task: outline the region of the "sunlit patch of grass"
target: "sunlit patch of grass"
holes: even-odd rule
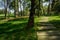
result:
[[[35,24],[36,23],[40,21],[40,17],[35,17],[34,20]]]
[[[50,16],[49,20],[60,20],[60,16]]]
[[[4,16],[6,14],[0,14],[0,16]]]

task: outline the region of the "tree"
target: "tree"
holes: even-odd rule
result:
[[[7,18],[7,0],[2,0],[4,1],[4,5],[5,9],[4,11],[5,13],[5,18]]]
[[[21,10],[19,14],[21,15],[19,16],[23,16],[22,13],[23,15],[22,9],[21,5],[22,7],[22,0],[19,0],[20,4],[20,10]]]
[[[22,2],[23,8],[23,16],[25,16],[24,10],[25,6],[25,0],[23,0],[23,4]]]
[[[8,13],[10,2],[12,0],[3,0],[4,2],[5,11],[4,9],[5,17],[6,18],[7,18],[7,14],[9,19],[9,13]]]
[[[35,9],[36,7],[36,11],[39,11],[36,13],[39,18],[40,14],[40,6],[41,0],[36,0],[35,3],[36,1],[35,7],[36,5]]]
[[[51,0],[49,0],[48,11],[49,16],[51,13]]]
[[[39,0],[39,9],[38,18],[40,15],[40,1],[42,0]]]
[[[56,8],[58,4],[59,6],[59,0],[52,0],[52,10],[56,9],[54,8],[56,5]]]
[[[29,29],[33,27],[34,25],[34,20],[35,8],[35,0],[31,0],[31,8],[29,18],[28,23],[26,28]]]
[[[19,4],[18,6],[19,0],[14,0],[14,13],[15,17],[18,17],[19,15]]]
[[[53,0],[52,3],[52,10],[59,13],[60,11],[60,0]]]

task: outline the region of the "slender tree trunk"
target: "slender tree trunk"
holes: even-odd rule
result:
[[[40,15],[40,0],[39,1],[39,7],[38,14],[38,18]]]
[[[20,2],[20,8],[21,12],[20,10],[20,16],[24,16],[22,14],[22,9],[21,4],[22,6],[22,2],[23,1],[19,0]]]
[[[7,18],[7,8],[5,8],[5,18]]]
[[[38,14],[38,18],[40,15],[40,0],[39,1],[39,5]]]
[[[18,13],[19,8],[18,5],[18,0],[14,0],[14,6],[15,4],[14,10],[14,14],[15,18],[18,17],[19,14]]]
[[[25,16],[25,0],[24,0],[23,5],[23,16]]]
[[[9,13],[10,15],[9,10],[9,4],[10,0],[7,0],[7,10],[8,20],[9,18]]]
[[[55,1],[56,0],[52,0],[52,8],[53,8]]]
[[[5,17],[6,19],[7,17],[7,0],[4,0],[4,4],[5,10],[4,9]]]
[[[54,6],[56,2],[55,0],[52,0],[52,5],[51,3],[52,11],[53,11]]]
[[[23,2],[23,16],[24,16],[24,2]],[[24,0],[25,1],[25,0]]]
[[[22,8],[20,4],[21,14],[22,17],[23,15]]]
[[[51,13],[51,0],[49,0],[48,11],[49,16]]]

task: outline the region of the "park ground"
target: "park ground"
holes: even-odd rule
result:
[[[4,19],[2,14],[1,16],[0,14],[0,40],[57,40],[57,37],[59,40],[60,36],[58,38],[58,35],[60,35],[60,31],[59,33],[60,29],[60,16],[45,16],[35,17],[35,20],[34,23],[35,21],[34,28],[29,31],[25,30],[23,30],[25,26],[26,27],[28,20],[28,16],[17,18],[13,18],[13,17],[9,19]]]

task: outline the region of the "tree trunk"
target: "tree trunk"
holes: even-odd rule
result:
[[[21,12],[20,10],[20,16],[24,16],[22,14],[22,9],[21,4],[22,6],[22,2],[23,1],[19,0],[20,2],[20,8]]]
[[[51,13],[51,2],[50,1],[52,0],[49,0],[48,11],[48,15],[52,14]]]
[[[4,9],[5,14],[5,18],[7,18],[7,0],[4,0],[4,4],[5,10]]]
[[[34,5],[35,7],[35,0],[31,0],[31,7],[30,14],[28,22],[27,29],[30,29],[34,27],[34,19],[35,9]]]
[[[9,6],[10,2],[9,4],[10,0],[7,0],[7,10],[8,20],[9,18],[9,14],[10,16],[9,10]]]
[[[15,4],[14,10],[14,14],[15,18],[19,16],[18,11],[19,9],[18,4],[18,0],[14,0],[14,6]]]
[[[38,14],[38,18],[40,15],[40,0],[39,1],[39,7]]]

